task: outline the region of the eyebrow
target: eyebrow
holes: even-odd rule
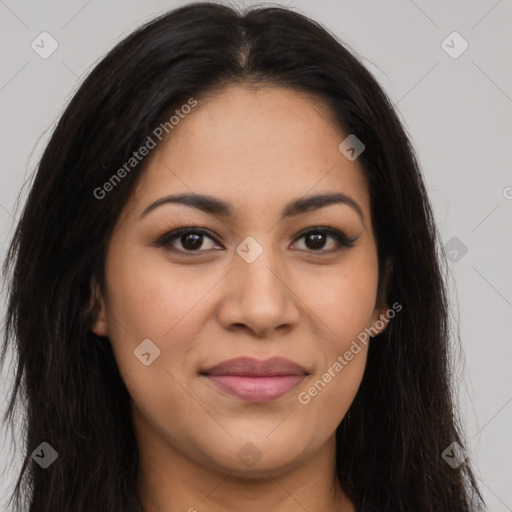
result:
[[[193,194],[181,193],[183,194],[170,195],[160,198],[148,206],[142,213],[138,219],[141,219],[160,206],[169,203],[177,203],[196,208],[207,213],[227,217],[234,217],[234,209],[230,204],[211,196],[199,194]],[[364,225],[364,215],[360,206],[354,199],[347,195],[342,193],[326,193],[317,195],[309,196],[290,201],[283,209],[281,213],[281,219],[298,215],[306,212],[323,208],[335,204],[344,204],[352,208],[359,215]]]

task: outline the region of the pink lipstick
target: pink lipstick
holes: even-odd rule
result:
[[[305,369],[292,361],[279,357],[273,357],[264,361],[248,357],[243,357],[225,361],[201,372],[214,386],[226,393],[249,402],[267,402],[278,398],[286,394],[299,384],[307,374]]]

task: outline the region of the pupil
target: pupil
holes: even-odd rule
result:
[[[326,234],[311,234],[306,237],[306,246],[307,244],[310,249],[321,249],[323,246],[325,242],[324,238]],[[313,243],[308,244],[308,241],[310,241]]]
[[[202,235],[196,234],[188,234],[182,236],[182,244],[184,248],[191,250],[195,250],[201,247],[202,243]],[[315,234],[311,234],[306,237],[306,245],[311,249],[321,249],[325,243],[325,234],[321,233],[317,233]]]
[[[182,235],[182,244],[184,248],[194,250],[199,248],[202,244],[201,237],[203,235],[193,234]]]

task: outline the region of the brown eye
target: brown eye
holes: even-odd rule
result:
[[[182,245],[186,250],[196,250],[200,249],[203,244],[203,235],[195,233],[188,233],[190,234],[180,235],[182,236],[178,239]]]
[[[199,250],[205,250],[209,249],[204,247],[206,238],[212,242],[216,242],[214,238],[208,234],[206,230],[195,228],[180,228],[166,234],[156,242],[160,246],[166,247],[171,250],[175,250],[179,252],[203,252]]]
[[[356,237],[349,238],[339,231],[331,228],[321,227],[311,228],[299,236],[296,240],[303,238],[306,249],[316,252],[322,252],[320,251],[329,252],[339,250],[344,247],[353,247]],[[326,249],[325,247],[329,239],[333,239],[335,243],[330,243],[331,247]]]
[[[200,228],[183,227],[167,233],[161,237],[156,242],[157,245],[172,251],[184,253],[199,253],[204,252],[210,249],[222,249],[215,239],[207,230]],[[341,232],[332,228],[324,227],[316,227],[309,229],[301,234],[296,240],[304,239],[304,248],[298,247],[299,249],[314,252],[321,254],[336,252],[346,248],[352,248],[357,237],[349,238]],[[204,247],[208,240],[213,244],[209,247]]]
[[[305,236],[305,244],[309,249],[316,250],[323,249],[325,245],[327,240],[330,237],[324,233],[310,233]]]

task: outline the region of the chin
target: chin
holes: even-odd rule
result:
[[[227,472],[237,477],[254,479],[269,478],[269,473],[273,476],[284,474],[297,465],[307,460],[309,452],[314,453],[315,447],[294,443],[294,436],[283,434],[272,439],[268,437],[268,430],[265,433],[258,437],[245,436],[241,438],[236,438],[227,443],[216,443],[217,452],[211,452],[212,443],[205,447],[204,455],[208,462],[210,469],[221,472]]]

